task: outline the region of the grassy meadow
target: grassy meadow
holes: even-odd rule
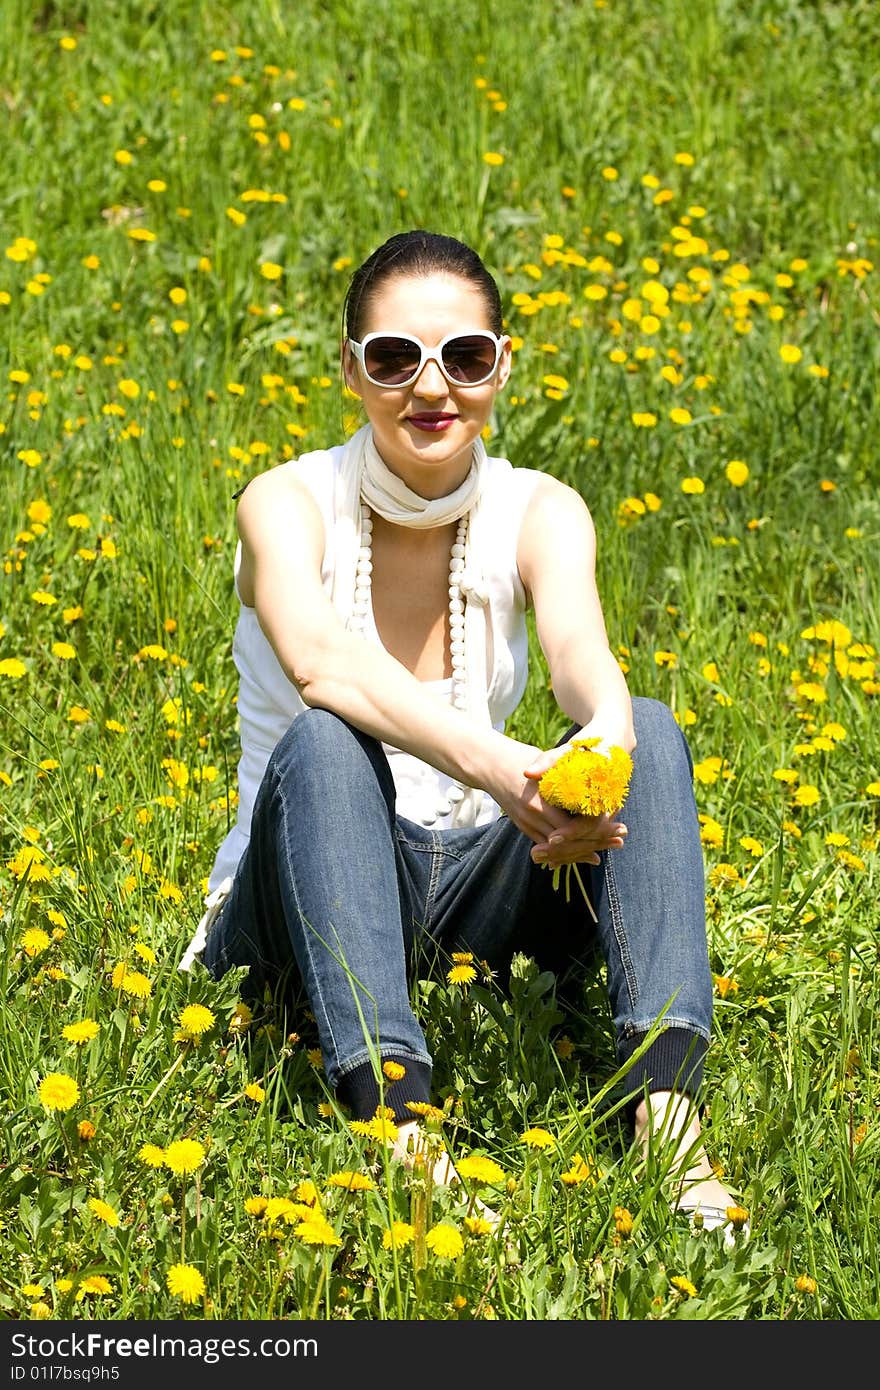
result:
[[[880,1317],[880,979],[878,973],[880,407],[880,113],[876,16],[868,0],[575,1],[552,5],[466,0],[454,8],[409,0],[297,1],[6,0],[0,11],[0,546],[0,1249],[2,1319],[866,1320]],[[709,1149],[752,1220],[749,1242],[693,1231],[667,1208],[662,1161],[637,1164],[624,1141],[604,990],[596,979],[573,1011],[558,1008],[552,979],[520,959],[509,998],[488,978],[414,986],[434,1053],[438,1136],[464,1164],[464,1190],[436,1191],[387,1163],[381,1133],[354,1133],[327,1093],[310,1019],[240,1009],[238,979],[176,969],[198,919],[213,855],[235,814],[237,739],[233,662],[235,491],[257,471],[338,440],[360,422],[338,379],[341,304],[350,271],[390,233],[420,225],[473,242],[501,284],[516,365],[492,426],[489,450],[571,482],[594,512],[607,630],[634,692],[668,701],[691,742],[702,831],[717,1024],[707,1064]],[[510,731],[547,745],[564,729],[536,648],[534,675]],[[505,1214],[505,1239],[485,1234],[471,1202],[477,1194]]]

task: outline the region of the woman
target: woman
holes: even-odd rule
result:
[[[632,698],[608,642],[595,580],[595,533],[589,512],[578,492],[553,478],[487,455],[482,434],[512,368],[497,286],[474,251],[452,238],[415,230],[392,237],[355,272],[346,297],[342,368],[346,384],[362,401],[368,421],[347,444],[305,455],[255,477],[240,497],[235,582],[241,605],[234,643],[242,746],[237,824],[221,846],[209,882],[208,910],[181,967],[187,970],[198,953],[216,980],[232,965],[248,965],[253,989],[280,979],[305,990],[316,1021],[328,1081],[355,1118],[372,1118],[380,1101],[394,1109],[400,1156],[419,1134],[410,1104],[430,1101],[431,1057],[410,1001],[410,972],[441,952],[468,951],[503,975],[514,951],[524,949],[559,973],[584,967],[594,929],[605,960],[619,1062],[629,1061],[661,1017],[664,1024],[628,1073],[637,1142],[646,1149],[659,1133],[673,1137],[678,1180],[672,1201],[719,1226],[734,1199],[715,1177],[701,1144],[698,1101],[711,1022],[711,983],[705,934],[703,869],[688,750],[670,711],[656,701]],[[566,746],[544,750],[503,733],[527,683],[526,608],[531,607],[558,706],[573,722],[571,733],[636,752],[625,816],[574,817],[542,800],[537,782]],[[596,928],[580,896],[556,891],[547,867],[586,866]],[[400,1078],[388,1088],[376,1057]],[[436,1179],[456,1181],[448,1159]]]

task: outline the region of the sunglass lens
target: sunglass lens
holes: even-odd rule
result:
[[[375,338],[367,345],[364,362],[367,374],[375,381],[385,385],[403,385],[413,378],[418,369],[421,358],[419,345],[407,338],[388,335]]]
[[[480,335],[462,335],[449,341],[443,348],[443,365],[448,375],[452,380],[466,384],[477,384],[487,379],[494,369],[496,362],[496,348],[494,340]]]

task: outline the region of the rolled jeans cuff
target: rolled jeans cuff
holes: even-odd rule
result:
[[[429,1103],[432,1066],[409,1057],[388,1053],[381,1056],[382,1063],[393,1062],[404,1068],[404,1074],[400,1079],[391,1081],[383,1077],[382,1093],[371,1061],[361,1062],[341,1077],[336,1088],[337,1100],[351,1110],[354,1119],[368,1120],[373,1118],[380,1104],[393,1111],[394,1122],[399,1124],[416,1119],[415,1113],[408,1108],[408,1102]]]
[[[708,1047],[706,1039],[699,1034],[683,1028],[669,1027],[660,1032],[644,1053],[630,1066],[624,1081],[627,1092],[634,1095],[629,1107],[632,1114],[645,1092],[673,1091],[697,1098],[702,1088],[704,1062]],[[624,1065],[642,1043],[646,1034],[638,1034],[621,1042],[619,1049],[619,1061]]]

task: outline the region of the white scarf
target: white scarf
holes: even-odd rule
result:
[[[486,466],[486,449],[479,435],[474,442],[471,472],[454,492],[436,499],[421,498],[387,467],[376,449],[371,426],[367,423],[347,442],[335,487],[335,563],[332,591],[333,604],[346,625],[352,614],[361,525],[360,500],[391,523],[423,530],[451,523],[469,512],[466,568],[461,577],[461,590],[465,603],[465,665],[468,717],[487,727],[492,727],[487,696],[489,676],[487,669],[488,628],[491,623],[491,612],[483,576],[487,520],[480,505]],[[465,798],[452,810],[452,825],[474,825],[483,796],[479,789],[465,788]]]

